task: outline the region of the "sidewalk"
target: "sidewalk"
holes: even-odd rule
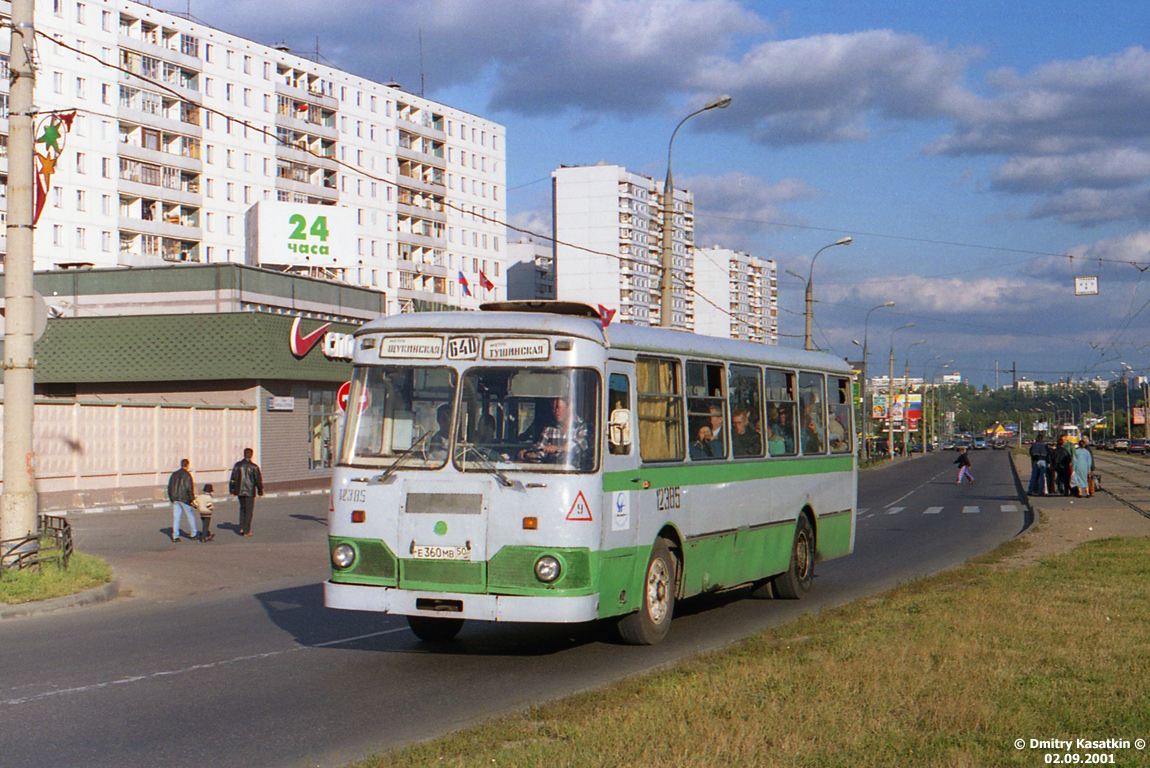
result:
[[[1037,524],[1026,533],[1024,540],[1031,546],[1010,560],[1026,564],[1047,556],[1068,551],[1086,541],[1113,537],[1150,536],[1150,519],[1103,490],[1086,499],[1069,496],[1029,496],[1028,500],[1037,515]],[[1104,456],[1096,459],[1096,466],[1103,474],[1104,487],[1125,498],[1140,502],[1141,498],[1134,487],[1128,488],[1107,471]],[[1015,455],[1013,459],[1024,488],[1030,476],[1029,460]]]

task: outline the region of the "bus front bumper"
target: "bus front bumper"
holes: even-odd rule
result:
[[[324,585],[325,607],[346,610],[368,611],[405,615],[505,622],[580,623],[598,619],[599,595],[571,597],[508,596],[416,591],[387,587],[345,584],[326,581]]]

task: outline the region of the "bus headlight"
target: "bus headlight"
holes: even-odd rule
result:
[[[550,555],[544,555],[537,560],[534,567],[534,571],[537,578],[544,583],[552,583],[558,579],[561,573],[561,565],[558,559]]]
[[[331,559],[333,564],[336,568],[343,569],[351,567],[356,558],[356,551],[352,545],[344,543],[337,546],[332,552]]]

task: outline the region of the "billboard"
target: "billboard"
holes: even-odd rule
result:
[[[357,247],[355,213],[353,209],[333,206],[277,201],[262,201],[252,206],[247,212],[245,222],[245,263],[253,266],[268,265],[284,265],[318,267],[344,267],[352,265],[356,261]]]
[[[909,395],[902,394],[895,396],[892,402],[890,417],[892,424],[902,425],[904,416],[909,419],[913,426],[922,418],[922,395],[913,393]],[[887,406],[888,400],[886,394],[875,394],[872,399],[871,418],[883,422],[887,421]]]

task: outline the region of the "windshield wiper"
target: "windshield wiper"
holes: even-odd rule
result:
[[[464,461],[468,452],[474,454],[477,458],[476,462],[483,470],[488,472],[494,476],[503,487],[511,488],[515,485],[505,474],[478,449],[470,443],[459,441],[455,445],[464,449]]]
[[[429,430],[406,450],[380,475],[372,482],[381,483],[386,482],[415,452],[419,448],[435,433]]]

